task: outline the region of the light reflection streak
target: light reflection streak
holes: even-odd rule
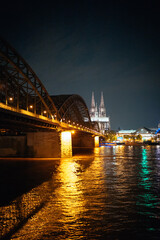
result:
[[[159,185],[159,189],[160,187],[160,146],[157,146],[156,151],[156,158],[155,158],[157,170],[157,181]]]
[[[76,162],[72,160],[70,162],[68,159],[64,159],[61,163],[59,170],[59,175],[58,173],[57,178],[61,183],[61,187],[56,190],[56,195],[58,200],[58,204],[62,210],[64,215],[66,216],[73,220],[77,219],[80,213],[84,212],[85,200],[82,193],[81,180],[79,175],[80,167]]]
[[[149,180],[150,171],[149,169],[147,155],[147,150],[144,148],[142,151],[142,155],[141,168],[140,177],[141,175],[141,180],[140,185],[144,187],[144,189],[150,189],[151,185],[150,181]]]
[[[142,189],[143,190],[139,191],[143,193],[138,195],[138,200],[136,203],[137,206],[141,206],[139,212],[141,215],[145,215],[151,218],[154,218],[156,215],[150,211],[152,210],[150,209],[155,209],[158,204],[157,198],[155,194],[153,193],[152,192],[152,182],[150,179],[151,171],[149,167],[149,163],[147,153],[147,149],[143,148],[142,151],[142,158],[140,164],[141,168],[140,175],[140,179],[139,185]]]
[[[52,192],[52,185],[48,182],[44,182],[44,183],[33,189],[27,193],[19,197],[10,203],[9,205],[0,207],[0,237],[3,237],[8,236],[8,239],[10,239],[10,234],[14,233],[15,229],[18,229],[22,224],[22,223],[26,221],[42,207],[48,201],[50,196]]]
[[[19,232],[14,235],[12,239],[24,240],[33,239],[31,240],[51,239],[61,240],[82,239],[99,239],[104,234],[106,236],[111,233],[112,239],[118,239],[119,236],[113,235],[117,232],[120,232],[124,230],[134,232],[138,232],[139,222],[141,222],[145,233],[146,229],[153,232],[160,228],[156,224],[158,217],[158,199],[152,189],[155,182],[153,178],[152,162],[150,161],[149,148],[141,148],[118,146],[113,148],[103,147],[94,149],[94,156],[77,156],[70,158],[66,158],[62,159],[58,162],[58,166],[53,174],[53,178],[48,182],[41,185],[37,188],[24,195],[18,205],[21,210],[21,214],[17,213],[18,217],[23,219],[26,216],[28,216],[31,208],[36,209],[36,204],[41,204],[45,201],[43,207],[32,216]],[[18,208],[15,204],[11,211],[15,212]],[[16,216],[12,213],[12,220]],[[142,155],[138,155],[142,150]],[[135,202],[137,205],[135,208]]]
[[[77,157],[67,159],[61,159],[55,178],[53,180],[55,185],[57,182],[58,186],[53,193],[53,198],[51,195],[48,203],[34,216],[27,223],[14,237],[20,239],[25,239],[25,236],[32,239],[34,233],[34,239],[43,239],[43,236],[40,235],[46,233],[51,230],[53,234],[55,233],[57,237],[56,239],[76,239],[83,236],[88,230],[92,221],[97,221],[100,225],[103,216],[102,211],[105,207],[105,203],[104,201],[106,196],[105,189],[103,163],[99,158],[88,157],[84,157],[84,159]],[[63,231],[65,235],[63,238],[62,233]],[[60,236],[58,238],[58,232],[60,232]],[[21,235],[24,238],[20,238]],[[88,220],[92,220],[91,222]]]
[[[95,160],[91,159],[91,165],[86,168],[85,161],[83,165],[82,161],[70,160],[66,159],[61,162],[59,174],[58,173],[57,177],[61,182],[61,187],[56,190],[56,195],[64,215],[69,216],[70,220],[74,222],[81,218],[88,210],[96,200],[94,198],[92,204],[90,201],[92,197],[91,195],[95,196],[95,190],[97,192],[96,196],[101,195],[102,189],[104,176],[102,176],[103,170],[102,171],[103,165],[95,156]],[[89,197],[85,194],[89,192]],[[98,152],[98,147],[95,151]],[[94,179],[94,182],[91,180]],[[103,203],[102,206],[103,208]]]

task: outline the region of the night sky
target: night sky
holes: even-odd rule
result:
[[[0,35],[10,43],[28,63],[43,83],[48,91],[50,95],[69,94],[80,94],[90,109],[92,90],[95,94],[95,99],[99,106],[101,90],[103,91],[105,104],[108,116],[110,116],[111,124],[111,129],[136,129],[140,127],[157,127],[160,120],[160,95],[159,91],[160,87],[160,8],[154,0],[148,1],[127,1],[81,0],[34,1],[19,1],[1,1],[0,8]]]

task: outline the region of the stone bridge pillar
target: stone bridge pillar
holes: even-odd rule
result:
[[[55,132],[57,131],[53,132],[35,132],[27,133],[27,149],[28,155],[29,157],[52,158],[68,157],[72,157],[72,142],[71,131]]]
[[[94,139],[94,145],[95,147],[99,147],[99,136],[95,136]]]
[[[65,131],[61,132],[61,157],[72,157],[72,136],[71,131]]]
[[[55,131],[53,132],[29,132],[24,136],[5,136],[0,138],[0,156],[14,156],[42,158],[57,158],[72,157],[73,154],[89,153],[93,151],[94,147],[99,147],[99,137],[85,132],[76,131],[73,134],[72,131],[65,131],[59,132]]]
[[[27,149],[28,157],[52,158],[57,158],[61,157],[61,148],[60,139],[60,135],[59,133],[55,131],[56,132],[31,132],[27,133]]]
[[[84,132],[76,131],[75,130],[75,134],[72,135],[72,141],[73,153],[76,154],[82,153],[83,154],[88,153],[92,153],[94,148],[94,136],[92,136],[92,134]]]

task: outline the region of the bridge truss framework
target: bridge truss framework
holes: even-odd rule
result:
[[[88,109],[83,99],[78,95],[66,95],[50,96],[42,83],[32,69],[10,44],[1,38],[0,39],[0,101],[1,117],[2,115],[5,122],[5,112],[10,111],[17,112],[16,121],[20,122],[22,118],[17,114],[25,114],[28,119],[32,120],[32,125],[36,125],[36,118],[40,122],[39,126],[47,127],[51,129],[59,125],[66,124],[71,127],[71,125],[80,129],[88,131],[98,131],[98,125],[94,125],[91,121]],[[53,124],[49,125],[52,121]]]

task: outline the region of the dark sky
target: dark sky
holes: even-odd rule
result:
[[[148,1],[131,1],[83,0],[31,1],[24,1],[5,1],[0,3],[0,35],[8,41],[14,47],[33,69],[51,95],[66,94],[78,94],[82,96],[89,108],[90,107],[92,90],[94,91],[96,101],[99,106],[101,90],[103,91],[107,114],[110,117],[112,130],[119,127],[123,129],[136,129],[143,126],[148,127],[156,127],[160,119],[160,94],[159,94],[160,82],[160,8],[154,0]]]

